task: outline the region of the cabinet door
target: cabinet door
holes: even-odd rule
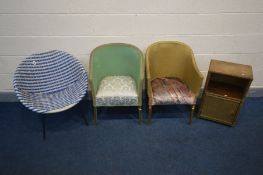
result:
[[[203,101],[200,117],[213,120],[219,122],[230,125],[233,125],[235,121],[239,105],[240,105],[240,102],[234,101],[226,98],[214,96],[211,96],[207,94],[205,94]]]

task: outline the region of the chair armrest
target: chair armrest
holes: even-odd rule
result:
[[[189,87],[191,91],[195,96],[195,100],[198,96],[199,95],[203,80],[203,76],[199,70],[194,60],[193,59],[192,64],[188,65],[187,66],[185,70],[185,75],[184,79],[186,83]]]
[[[141,76],[139,80],[137,80],[137,85],[138,99],[139,97],[138,101],[138,105],[141,106],[142,106],[142,98],[143,84],[143,80],[144,80]]]
[[[148,103],[150,106],[152,103],[152,99],[153,95],[152,92],[151,79],[149,78],[147,78],[146,83],[147,89]]]
[[[145,75],[145,65],[143,55],[140,51],[141,56],[140,58],[140,62],[139,64],[140,70],[136,76],[136,79],[135,77],[137,86],[138,98],[139,98],[138,101],[138,105],[141,106],[142,106],[143,90],[144,81]]]
[[[89,82],[91,90],[91,94],[92,98],[93,106],[96,106],[96,95],[97,89],[95,88],[92,76],[89,77]]]
[[[146,84],[147,92],[148,100],[148,104],[151,105],[152,103],[152,96],[153,98],[152,90],[151,81],[152,79],[150,73],[150,69],[149,62],[147,54],[146,55],[146,59],[145,57],[146,63]]]

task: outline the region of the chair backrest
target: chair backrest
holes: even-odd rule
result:
[[[151,80],[160,77],[177,77],[184,80],[184,76],[187,72],[186,71],[186,66],[190,64],[193,64],[193,53],[191,48],[185,44],[180,42],[170,41],[161,41],[153,44],[149,46],[146,52],[146,56],[147,76],[150,76]]]
[[[14,81],[14,87],[16,91],[22,91],[30,93],[50,93],[59,91],[64,89],[71,85],[82,76],[87,76],[83,67],[80,62],[71,55],[63,51],[53,50],[54,51],[45,52],[37,54],[33,54],[29,57],[22,61],[18,66],[15,72]]]
[[[136,82],[138,87],[138,85],[141,77],[143,77],[144,71],[143,59],[143,55],[141,51],[136,47],[132,45],[128,44],[118,43],[110,43],[112,44],[107,44],[100,46],[96,48],[92,51],[89,65],[90,79],[92,82],[94,89],[93,89],[96,93],[100,82],[105,76],[122,75],[131,76]]]

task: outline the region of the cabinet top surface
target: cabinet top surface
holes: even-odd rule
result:
[[[209,72],[217,73],[227,75],[243,78],[250,79],[252,80],[253,79],[253,75],[252,68],[250,65],[246,65],[234,63],[217,60],[212,59],[210,63]]]

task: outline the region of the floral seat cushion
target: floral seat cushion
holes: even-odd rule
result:
[[[193,104],[194,100],[194,96],[191,92],[187,85],[181,80],[178,78],[157,78],[153,80],[152,79],[151,86],[152,84],[153,98],[152,105],[157,105],[176,104]]]
[[[129,76],[107,76],[101,80],[99,88],[96,97],[96,106],[138,106],[138,96],[136,88],[136,84],[133,78]]]

